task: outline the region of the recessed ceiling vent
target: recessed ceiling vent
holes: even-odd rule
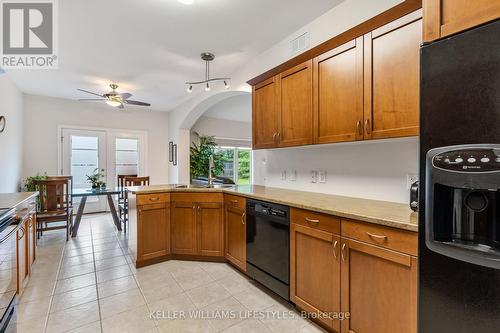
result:
[[[305,32],[296,38],[290,41],[291,54],[294,55],[300,53],[305,50],[309,48],[310,43],[309,32]]]

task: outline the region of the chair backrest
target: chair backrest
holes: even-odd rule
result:
[[[137,174],[133,174],[125,175],[120,174],[118,175],[117,176],[117,185],[120,192],[119,197],[121,199],[123,199],[125,196],[125,178],[128,177],[135,177],[139,176]]]
[[[37,208],[38,213],[47,213],[61,211],[66,210],[64,211],[69,211],[70,201],[69,196],[70,192],[69,185],[69,179],[57,179],[35,180],[34,182],[35,190],[39,192],[39,204]]]
[[[71,207],[73,204],[72,193],[73,195],[73,176],[47,176],[46,179],[49,180],[63,180],[67,179],[68,180],[68,184],[69,196],[68,194],[69,200],[68,198]]]
[[[145,176],[147,177],[125,177],[124,182],[125,182],[125,186],[148,186],[149,184],[149,176]]]

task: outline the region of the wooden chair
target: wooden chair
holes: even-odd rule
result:
[[[67,240],[69,240],[69,235],[72,228],[72,211],[70,193],[69,178],[64,178],[60,179],[34,180],[35,190],[39,192],[39,201],[37,207],[37,238],[43,235],[43,231],[46,231],[60,229],[67,229],[66,232]],[[49,223],[60,222],[64,222],[67,224],[50,227],[48,225]]]
[[[69,203],[71,208],[73,208],[73,200],[72,196],[73,192],[73,176],[47,176],[46,179],[49,180],[63,180],[67,179],[69,183],[68,187],[69,191]]]
[[[119,213],[120,223],[123,223],[123,228],[125,234],[127,229],[128,215],[128,206],[127,193],[125,188],[131,186],[145,186],[149,185],[149,176],[143,177],[137,177],[137,174],[132,176],[127,176],[123,177],[122,189],[120,190],[123,194],[123,202],[118,204],[119,209]],[[119,180],[118,179],[120,185],[120,178]]]

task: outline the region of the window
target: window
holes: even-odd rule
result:
[[[138,139],[122,138],[116,138],[115,141],[116,175],[122,175],[139,174],[139,153],[138,148],[139,144]]]
[[[251,183],[251,148],[231,147],[227,147],[223,146],[218,149],[222,154],[223,166],[223,172],[220,176],[229,178],[233,180],[236,184],[241,185],[247,185]]]

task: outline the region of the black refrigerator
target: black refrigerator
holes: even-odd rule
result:
[[[419,262],[418,333],[500,333],[500,19],[448,38],[422,45],[421,50],[421,109],[420,164]]]

